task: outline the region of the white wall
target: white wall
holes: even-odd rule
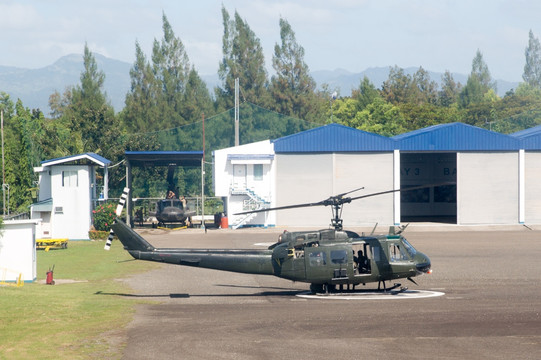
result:
[[[35,238],[35,227],[40,223],[39,219],[31,220],[9,220],[4,222],[4,228],[0,237],[0,279],[11,282],[16,281],[19,273],[22,273],[22,279],[27,282],[36,280],[36,261]],[[6,279],[2,279],[2,277],[5,272]]]
[[[361,187],[365,189],[346,195],[353,197],[393,189],[393,153],[389,152],[383,153],[347,153],[325,154],[276,154],[277,174],[277,206],[319,202],[331,196],[350,191]],[[393,224],[393,212],[394,206],[392,193],[380,196],[359,200],[344,205],[342,216],[344,221],[344,228],[361,225],[388,224]],[[314,226],[325,227],[330,224],[332,212],[330,207],[319,206],[276,211],[277,225],[302,226]]]
[[[541,152],[533,152],[527,151],[525,154],[525,210],[525,222],[528,224],[541,224],[541,188],[540,184],[541,174]]]
[[[519,205],[518,200],[519,195],[518,152],[463,152],[457,154],[457,224],[518,224]]]
[[[245,217],[233,215],[236,213],[244,211],[243,206],[243,200],[248,199],[248,196],[242,195],[231,195],[231,188],[247,188],[252,190],[259,196],[270,202],[270,206],[274,206],[275,202],[273,196],[275,171],[274,160],[247,159],[233,160],[228,160],[228,154],[243,155],[274,155],[273,144],[268,140],[248,144],[214,151],[214,162],[213,175],[215,196],[223,197],[227,197],[227,203],[229,222],[230,227],[237,219]],[[249,225],[272,225],[275,223],[274,216],[268,214],[260,213],[250,220]],[[263,177],[259,180],[255,179],[254,174],[254,165],[262,163],[263,169]],[[239,179],[239,174],[243,174],[243,179]]]
[[[52,225],[51,234],[51,238],[88,239],[88,234],[91,224],[91,191],[89,173],[92,167],[90,166],[78,165],[68,166],[56,165],[51,168],[51,184],[53,199],[53,204],[51,218]],[[78,175],[78,181],[77,186],[62,186],[62,171],[76,171]]]

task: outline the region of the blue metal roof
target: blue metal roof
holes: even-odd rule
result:
[[[520,131],[512,134],[510,135],[517,138],[522,142],[522,148],[526,150],[541,150],[541,125]]]
[[[83,153],[85,154],[72,155],[54,159],[46,160],[41,162],[42,166],[49,166],[68,163],[72,162],[89,161],[97,164],[103,166],[110,165],[111,161],[97,154],[93,153]]]
[[[398,148],[402,151],[511,151],[520,149],[520,140],[512,136],[498,133],[462,123],[457,122],[453,123],[436,125],[392,137],[398,142]]]
[[[395,148],[395,141],[389,138],[349,127],[335,123],[323,126],[273,140],[275,153],[321,153],[344,152],[370,152],[393,151]]]

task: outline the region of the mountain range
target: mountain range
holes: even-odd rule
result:
[[[41,109],[47,117],[50,113],[50,109],[48,104],[49,96],[56,91],[63,93],[67,87],[80,84],[80,77],[84,68],[82,55],[65,55],[51,65],[37,69],[30,69],[6,66],[0,66],[0,92],[7,92],[14,102],[18,99],[22,100],[24,106],[33,109]],[[358,88],[361,81],[366,75],[377,88],[388,78],[390,66],[369,68],[359,73],[355,73],[342,69],[314,71],[310,73],[320,88],[322,84],[328,84],[328,89],[337,90],[341,96],[349,96],[353,88]],[[132,64],[103,56],[99,54],[94,54],[98,68],[105,73],[104,89],[111,104],[117,112],[123,109],[125,97],[130,89],[130,79],[129,72]],[[498,95],[502,96],[509,90],[517,87],[519,83],[502,80],[497,80]],[[212,94],[214,88],[220,84],[218,74],[212,75],[200,75]],[[455,82],[466,83],[468,75],[452,73]],[[440,84],[443,73],[429,72],[430,78]],[[404,73],[412,75],[419,69],[414,67],[404,68]]]

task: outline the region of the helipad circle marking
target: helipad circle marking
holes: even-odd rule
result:
[[[402,292],[396,291],[386,293],[378,292],[369,292],[347,293],[316,294],[314,294],[307,292],[300,293],[295,296],[308,299],[346,300],[394,300],[415,299],[437,297],[445,295],[443,292],[423,290],[407,290]]]

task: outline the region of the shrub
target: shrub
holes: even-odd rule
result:
[[[107,204],[101,204],[97,206],[95,210],[93,210],[93,222],[95,230],[102,231],[108,231],[114,220],[116,215],[115,214],[114,204],[109,203]]]
[[[107,239],[109,235],[109,231],[104,231],[90,230],[89,233],[89,239],[92,240],[103,240]]]

